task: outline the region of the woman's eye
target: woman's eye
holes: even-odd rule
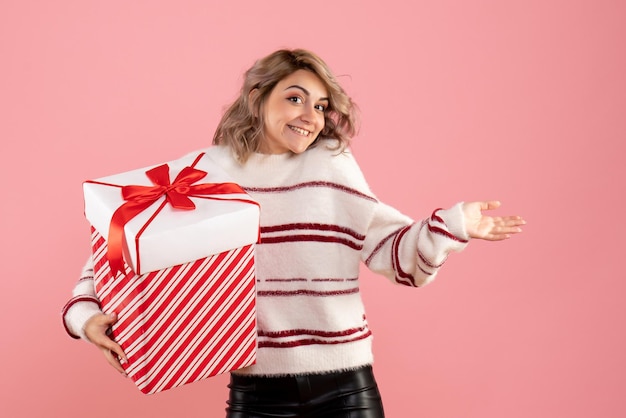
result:
[[[288,100],[292,101],[294,103],[302,104],[303,102],[301,98],[296,96],[292,97],[289,97]]]
[[[316,105],[315,108],[320,111],[323,112],[326,110],[326,106],[324,105]]]

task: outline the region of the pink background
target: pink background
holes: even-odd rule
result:
[[[626,3],[618,0],[555,1],[551,0],[331,1],[36,1],[0,1],[0,122],[2,197],[0,224],[2,330],[0,344],[0,416],[7,417],[63,416],[68,417],[220,417],[226,402],[226,376],[147,397],[109,367],[96,348],[65,336],[59,315],[88,253],[88,226],[82,215],[81,181],[167,160],[208,145],[223,107],[236,97],[242,74],[256,59],[280,47],[306,47],[323,56],[361,107],[363,124],[353,149],[374,191],[385,201],[416,217],[428,216],[432,209],[462,200],[498,198],[505,203],[500,213],[520,213],[529,221],[524,234],[504,243],[473,242],[464,253],[452,256],[436,282],[420,291],[397,286],[364,271],[362,288],[375,338],[375,368],[389,417],[626,417],[626,368],[624,238],[626,107]]]

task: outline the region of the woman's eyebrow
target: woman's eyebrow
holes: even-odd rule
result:
[[[311,95],[309,91],[305,88],[299,85],[292,85],[286,88],[285,87],[285,91],[291,89],[291,88],[295,88],[301,90],[306,96],[310,97]],[[319,100],[329,101],[329,98],[327,97],[321,97]]]

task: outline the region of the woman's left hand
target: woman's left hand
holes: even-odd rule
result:
[[[493,241],[503,240],[511,237],[511,235],[522,231],[521,227],[526,222],[519,216],[515,216],[495,217],[483,215],[482,211],[495,209],[501,206],[500,201],[484,201],[480,202],[465,202],[463,205],[463,210],[467,232],[470,238],[475,238]]]

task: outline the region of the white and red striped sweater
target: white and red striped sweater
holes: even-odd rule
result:
[[[299,155],[286,154],[274,155],[253,154],[244,165],[238,164],[227,147],[214,146],[204,150],[209,158],[231,175],[233,179],[261,204],[261,240],[256,253],[258,346],[257,364],[237,372],[245,374],[274,375],[317,373],[355,368],[372,363],[372,335],[367,323],[359,288],[359,266],[362,261],[372,271],[382,274],[397,283],[409,286],[421,286],[431,281],[451,251],[461,251],[468,243],[460,203],[447,210],[436,210],[430,218],[416,222],[379,201],[370,190],[351,153],[332,151],[323,143]],[[70,335],[85,337],[82,329],[87,319],[99,311],[93,287],[91,264],[89,260],[74,291],[74,297],[64,311],[65,324]]]

